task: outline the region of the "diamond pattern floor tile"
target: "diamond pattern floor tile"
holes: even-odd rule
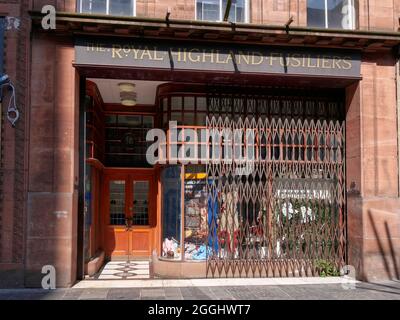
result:
[[[121,279],[119,280],[136,279],[150,279],[149,262],[147,261],[110,261],[104,266],[99,275],[96,279],[103,280],[116,280]]]

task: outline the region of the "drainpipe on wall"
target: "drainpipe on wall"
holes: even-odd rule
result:
[[[225,8],[223,21],[228,21],[230,13],[232,2],[232,0],[227,0],[226,8]]]

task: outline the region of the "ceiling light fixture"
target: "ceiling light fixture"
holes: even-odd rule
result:
[[[118,84],[120,91],[121,104],[125,106],[135,106],[137,103],[137,94],[135,90],[136,85],[132,83],[120,83]]]

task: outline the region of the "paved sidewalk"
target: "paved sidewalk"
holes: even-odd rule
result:
[[[355,289],[351,289],[345,290],[341,284],[300,284],[296,285],[230,286],[212,286],[208,287],[202,286],[171,287],[123,288],[82,288],[60,289],[52,291],[47,291],[36,289],[0,289],[0,300],[8,300],[23,299],[36,300],[40,299],[53,300],[146,300],[247,300],[291,300],[295,299],[310,300],[369,300],[374,299],[385,300],[392,299],[400,300],[400,281],[389,281],[391,282],[374,283],[360,283],[355,284]]]

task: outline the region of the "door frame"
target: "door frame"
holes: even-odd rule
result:
[[[101,212],[102,218],[102,239],[103,247],[107,257],[112,259],[126,256],[117,253],[115,254],[109,251],[108,242],[108,237],[110,233],[110,228],[112,228],[117,232],[125,232],[125,226],[111,226],[109,223],[109,181],[114,180],[126,180],[125,191],[125,214],[131,215],[135,213],[129,213],[129,201],[133,199],[133,181],[149,181],[149,191],[148,206],[149,224],[145,226],[134,225],[128,235],[128,250],[130,258],[149,258],[156,245],[154,241],[154,236],[157,229],[157,189],[156,170],[153,168],[146,168],[142,169],[136,168],[109,168],[103,169],[102,204]],[[134,248],[135,241],[140,241],[146,245],[141,248]]]

